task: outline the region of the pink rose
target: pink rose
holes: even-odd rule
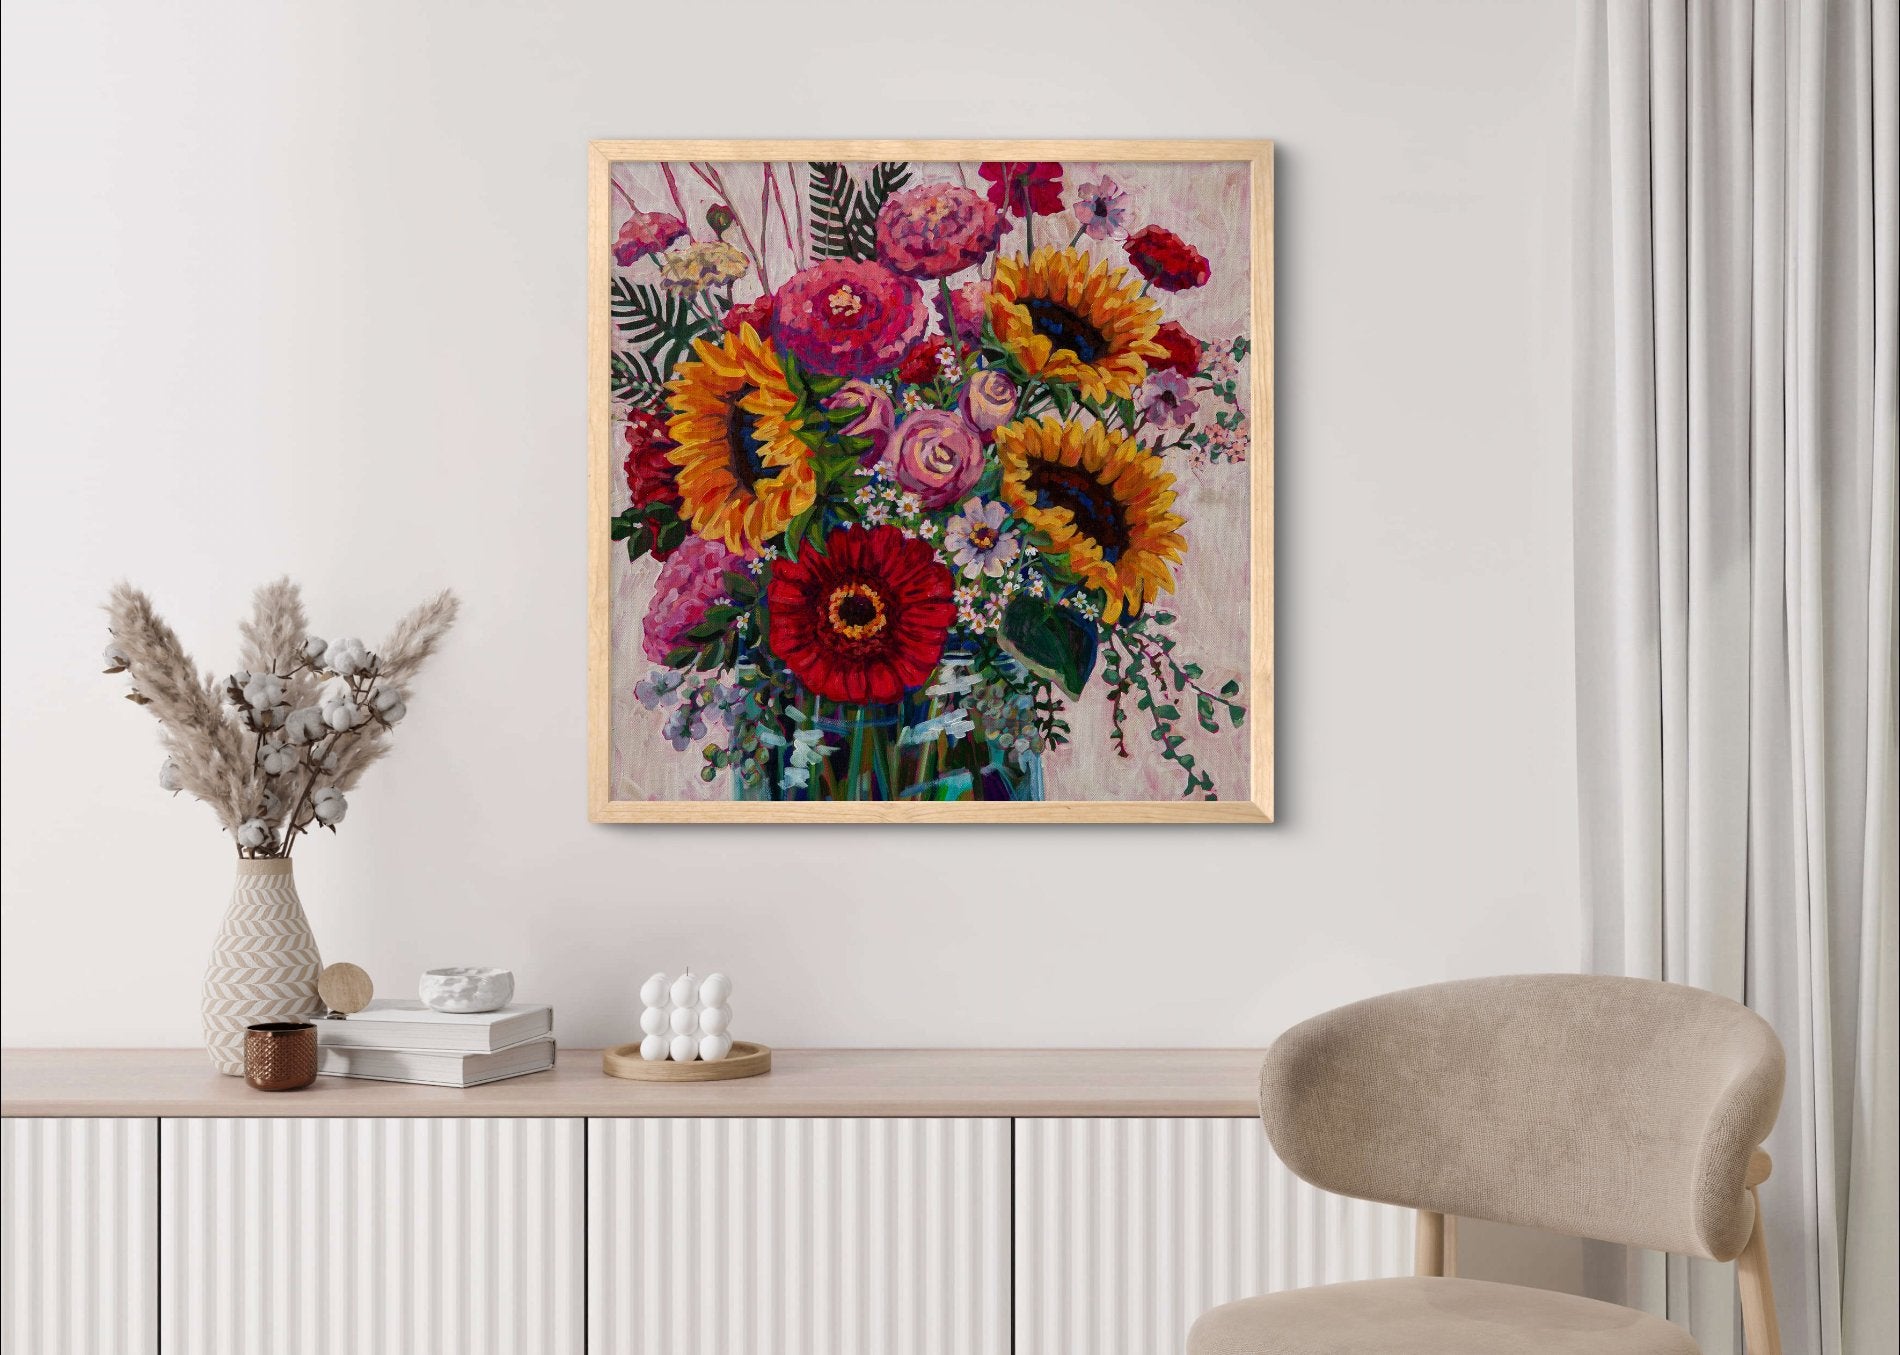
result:
[[[850,379],[822,403],[828,411],[861,410],[857,418],[836,430],[843,436],[870,437],[872,443],[860,460],[867,467],[885,459],[895,425],[895,413],[892,400],[881,387],[863,379]]]
[[[890,459],[899,484],[920,496],[926,508],[937,509],[960,499],[982,475],[985,462],[984,447],[978,432],[960,413],[927,408],[910,415],[898,428]]]
[[[979,430],[989,432],[1008,422],[1015,412],[1019,399],[1017,385],[1002,369],[986,368],[972,374],[959,396],[958,405],[965,418]]]
[[[726,596],[724,577],[726,571],[744,572],[744,558],[727,550],[724,544],[691,534],[663,564],[643,624],[643,651],[652,662],[663,665],[668,655],[681,646],[684,634],[703,619],[708,608]]]

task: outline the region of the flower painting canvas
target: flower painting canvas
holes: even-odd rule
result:
[[[598,820],[1270,820],[1272,816],[1271,158],[1268,143],[606,143],[592,147],[590,258],[591,815]]]

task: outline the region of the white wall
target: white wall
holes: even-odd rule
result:
[[[305,581],[319,630],[378,633],[425,590],[454,584],[466,617],[338,837],[305,844],[298,877],[327,958],[359,961],[393,994],[431,963],[508,963],[572,1045],[629,1038],[636,978],[689,962],[736,978],[740,1034],[779,1044],[1260,1045],[1299,1016],[1371,992],[1443,977],[1576,966],[1565,229],[1570,17],[1566,4],[1333,2],[856,4],[65,3],[8,4],[4,31],[4,1037],[7,1044],[194,1043],[198,981],[230,880],[229,848],[205,808],[159,794],[151,723],[97,669],[103,593],[121,575],[150,588],[206,665],[234,665],[235,625],[254,583],[283,570]],[[1279,825],[1264,830],[590,827],[584,815],[584,145],[589,136],[764,135],[1272,136],[1278,139]]]

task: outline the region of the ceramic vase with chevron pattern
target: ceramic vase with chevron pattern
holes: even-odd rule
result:
[[[204,985],[203,1020],[208,1054],[219,1073],[243,1077],[245,1031],[250,1024],[303,1020],[321,1011],[315,983],[321,967],[318,949],[297,894],[290,860],[281,858],[239,859],[233,894],[212,955]]]

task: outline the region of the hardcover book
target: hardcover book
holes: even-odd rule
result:
[[[439,1012],[413,1000],[377,999],[353,1016],[316,1021],[319,1044],[327,1048],[364,1048],[471,1053],[489,1053],[552,1033],[551,1007],[543,1005],[510,1005],[491,1012],[467,1014]]]
[[[552,1068],[556,1046],[552,1037],[533,1038],[489,1053],[388,1049],[327,1045],[320,1048],[318,1073],[326,1075],[466,1088]]]

